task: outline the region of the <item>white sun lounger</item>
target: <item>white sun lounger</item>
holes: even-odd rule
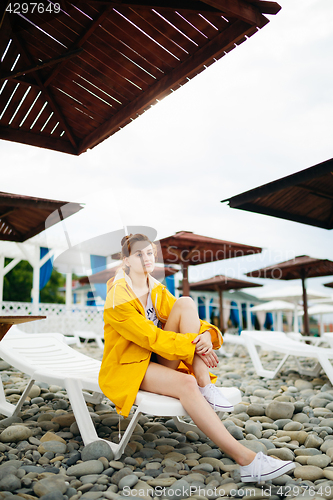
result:
[[[300,374],[308,375],[316,377],[320,372],[322,368],[333,385],[333,368],[330,360],[333,359],[333,349],[329,349],[324,347],[318,347],[294,340],[282,332],[269,332],[247,331],[242,331],[241,336],[248,351],[255,369],[258,375],[267,378],[274,378],[281,369],[289,356],[294,356],[297,370]],[[275,369],[264,369],[260,357],[260,351],[256,348],[261,348],[266,351],[282,353],[284,357]],[[299,358],[313,358],[317,361],[312,369],[306,369],[299,363]]]
[[[85,345],[89,340],[94,340],[97,344],[99,348],[104,349],[103,338],[102,336],[98,334],[93,331],[79,330],[75,330],[73,333],[75,339],[77,339],[77,346],[82,347],[80,340],[82,337],[84,340]]]
[[[223,355],[227,357],[232,357],[235,353],[239,346],[244,346],[245,348],[245,343],[243,338],[241,338],[241,336],[237,334],[231,334],[226,332],[223,336],[223,343],[222,347],[218,350],[219,354]],[[226,351],[224,347],[224,346],[230,344],[234,346],[231,352]]]
[[[6,401],[3,387],[0,383],[0,413],[9,416],[18,414],[34,382],[39,381],[58,385],[66,389],[78,427],[85,445],[100,439],[97,434],[85,402],[100,403],[104,397],[98,383],[98,378],[101,362],[74,350],[65,343],[62,334],[45,334],[13,333],[9,332],[0,343],[0,356],[14,367],[29,375],[31,378],[18,403],[14,405]],[[142,413],[159,416],[168,416],[172,417],[179,431],[184,432],[191,430],[199,431],[195,425],[183,421],[180,417],[188,415],[178,399],[155,394],[139,390],[135,403],[137,408],[119,444],[107,441],[114,453],[115,460],[121,456]],[[241,394],[238,388],[223,388],[223,394],[234,405],[241,401]]]

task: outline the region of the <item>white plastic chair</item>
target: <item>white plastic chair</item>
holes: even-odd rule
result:
[[[315,377],[319,375],[322,368],[333,385],[333,368],[330,360],[333,359],[333,349],[309,345],[292,339],[283,332],[270,332],[248,331],[242,331],[241,336],[248,351],[255,369],[258,375],[267,378],[274,378],[281,369],[289,356],[294,356],[297,367],[297,371],[301,374],[308,375]],[[276,368],[272,370],[264,369],[260,357],[260,350],[258,353],[258,347],[267,351],[274,352],[278,352],[285,355]],[[313,358],[317,360],[313,368],[307,369],[301,365],[298,358]]]
[[[62,334],[45,334],[13,333],[9,332],[0,343],[0,356],[6,361],[31,377],[27,386],[16,406],[6,401],[2,384],[0,384],[0,413],[8,416],[17,415],[21,408],[34,382],[39,381],[58,385],[66,389],[78,427],[85,445],[100,439],[97,434],[86,404],[86,400],[95,404],[101,402],[104,396],[98,384],[98,378],[101,362],[74,350],[64,342]],[[143,391],[139,391],[135,403],[137,408],[119,444],[107,441],[114,453],[115,460],[121,456],[142,413],[160,416],[168,416],[172,417],[179,431],[184,432],[191,430],[201,433],[194,424],[184,422],[180,417],[188,415],[178,399]],[[221,389],[226,398],[234,405],[241,401],[241,393],[236,387]]]
[[[218,350],[219,354],[223,355],[227,357],[232,357],[235,353],[239,346],[241,346],[245,347],[245,342],[243,338],[241,338],[241,336],[237,334],[231,334],[227,332],[223,334],[223,343],[222,347]],[[232,352],[227,352],[224,348],[225,343],[226,345],[231,344],[234,346]]]
[[[98,334],[93,331],[77,330],[76,329],[73,333],[74,337],[79,340],[78,341],[80,345],[78,347],[82,347],[80,343],[80,338],[83,338],[85,344],[90,340],[94,340],[97,344],[99,348],[104,349],[104,345],[102,340],[102,336]]]

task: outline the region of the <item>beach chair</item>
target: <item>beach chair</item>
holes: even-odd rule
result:
[[[295,359],[296,370],[301,374],[317,377],[322,368],[333,385],[333,368],[330,360],[333,360],[333,349],[305,344],[289,337],[285,333],[281,332],[242,331],[241,336],[248,351],[255,369],[258,375],[267,378],[273,378],[278,374],[288,358],[292,355]],[[264,369],[260,358],[261,352],[260,348],[266,351],[284,354],[283,358],[275,369]],[[298,358],[312,358],[317,360],[312,368],[306,368],[301,365]]]
[[[101,362],[83,354],[73,349],[65,343],[62,334],[37,334],[21,333],[17,334],[9,332],[0,343],[0,356],[14,367],[27,374],[31,377],[21,397],[16,405],[7,402],[2,384],[0,384],[0,413],[9,416],[17,415],[20,411],[25,400],[34,382],[41,381],[51,384],[55,384],[65,388],[82,438],[85,445],[100,439],[97,434],[85,401],[95,404],[99,403],[103,400],[104,396],[98,384],[98,378]],[[119,443],[114,443],[106,440],[114,454],[114,458],[118,459],[122,454],[133,432],[141,414],[172,417],[177,428],[181,432],[193,430],[202,434],[194,424],[188,423],[180,418],[188,415],[178,399],[173,398],[143,391],[139,391],[135,403],[137,407]],[[223,388],[223,394],[234,405],[241,401],[241,394],[238,388],[233,387]]]
[[[79,330],[75,330],[73,333],[74,337],[78,339],[79,345],[80,343],[79,347],[82,347],[80,340],[80,339],[84,339],[84,344],[85,344],[90,340],[94,340],[97,344],[99,348],[104,349],[103,338],[103,336],[92,331]]]
[[[219,350],[218,351],[219,354],[228,357],[232,357],[235,353],[237,349],[241,346],[245,347],[245,342],[243,338],[238,334],[231,334],[227,332],[223,334],[223,344]],[[233,348],[231,352],[226,351],[224,347],[224,345],[228,345],[229,344],[233,345]]]
[[[74,335],[69,335],[56,332],[52,332],[53,335],[59,335],[63,337],[63,341],[67,343],[68,345],[72,345],[74,344],[78,347],[82,347],[80,340],[80,338]],[[14,334],[12,333],[25,335],[27,334],[16,325],[13,325],[10,330],[10,334]],[[39,335],[50,335],[47,333],[39,333]]]

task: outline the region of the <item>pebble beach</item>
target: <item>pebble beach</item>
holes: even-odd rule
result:
[[[224,413],[220,416],[229,432],[250,449],[285,460],[293,460],[298,466],[288,474],[262,484],[245,484],[240,481],[239,466],[207,438],[193,431],[184,434],[179,432],[170,418],[142,415],[122,457],[116,461],[108,444],[100,441],[84,446],[66,393],[63,388],[36,381],[18,416],[12,417],[0,416],[0,499],[19,500],[63,500],[94,499],[119,500],[138,498],[149,500],[167,499],[172,500],[191,498],[195,500],[209,500],[233,498],[252,499],[317,499],[322,498],[333,499],[333,389],[324,373],[314,379],[297,373],[294,360],[290,357],[278,378],[271,380],[258,377],[245,350],[241,347],[231,358],[219,356],[219,366],[213,371],[218,377],[217,386],[236,386],[241,390],[242,400],[231,414]],[[111,402],[106,399],[98,405],[88,404],[99,437],[118,441],[118,417]],[[15,405],[26,385],[28,378],[4,361],[0,361],[0,371],[7,400]],[[102,350],[92,343],[83,346],[80,351],[97,359],[102,359]],[[277,354],[265,353],[264,362],[272,366],[280,360]],[[121,431],[126,428],[127,420],[121,420]]]

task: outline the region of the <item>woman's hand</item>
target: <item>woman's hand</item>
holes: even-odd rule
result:
[[[216,367],[219,361],[217,356],[212,347],[211,335],[209,331],[205,331],[205,332],[197,336],[192,342],[192,343],[196,344],[195,349],[195,353],[203,360],[207,367],[212,368]]]
[[[204,362],[208,368],[215,368],[217,365],[219,361],[217,356],[215,352],[212,350],[211,352],[205,355],[198,354],[198,355]]]
[[[211,335],[209,331],[206,331],[196,337],[192,342],[192,343],[196,344],[195,348],[195,352],[198,354],[203,355],[208,355],[211,351],[212,353],[212,346]]]

